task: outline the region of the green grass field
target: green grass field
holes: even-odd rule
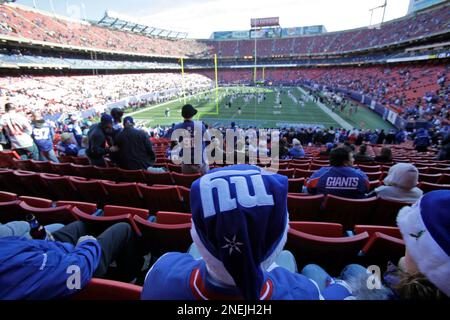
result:
[[[199,110],[198,118],[214,126],[228,126],[233,121],[240,127],[255,126],[260,128],[277,127],[311,126],[340,127],[339,124],[313,102],[307,102],[303,108],[288,95],[288,89],[298,102],[303,94],[296,88],[284,88],[280,96],[282,103],[282,108],[274,108],[277,104],[277,89],[273,88],[235,87],[231,88],[219,88],[217,93],[218,99],[218,114],[216,108],[216,90],[206,93],[197,95],[186,99],[186,102],[191,104]],[[184,98],[150,107],[132,114],[136,121],[147,122],[149,126],[168,125],[182,121],[181,108],[184,102]],[[341,115],[344,120],[359,128],[363,120],[365,128],[375,128],[386,129],[392,127],[380,117],[368,109],[360,107],[354,119]],[[258,101],[257,94],[266,94],[266,101]],[[231,96],[235,96],[230,109],[225,107]],[[165,113],[166,108],[170,108],[170,116],[166,118]],[[255,98],[250,98],[250,94],[255,94]],[[241,107],[241,114],[238,113],[238,107]]]

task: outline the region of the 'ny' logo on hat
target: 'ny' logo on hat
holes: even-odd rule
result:
[[[226,237],[224,237],[224,238],[227,243],[227,244],[222,247],[222,248],[226,249],[229,248],[229,255],[231,255],[232,254],[234,249],[240,253],[242,253],[238,246],[241,245],[243,245],[244,244],[240,242],[236,242],[236,236],[235,234],[232,240],[231,240]]]

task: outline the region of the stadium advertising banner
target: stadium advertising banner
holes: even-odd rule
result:
[[[279,26],[279,17],[272,17],[268,18],[261,18],[251,19],[251,27],[254,28],[268,27]]]
[[[247,39],[251,36],[250,35],[249,31],[236,31],[232,32],[232,38],[235,39]]]
[[[431,6],[445,1],[443,0],[410,0],[410,3],[408,13],[410,13],[424,9]]]
[[[301,27],[297,27],[295,28],[286,28],[282,30],[282,35],[285,36],[298,36],[303,34],[303,28]]]

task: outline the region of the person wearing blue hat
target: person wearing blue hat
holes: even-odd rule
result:
[[[88,147],[86,153],[92,165],[102,167],[106,167],[106,164],[103,157],[111,152],[117,152],[117,147],[113,146],[112,138],[111,136],[113,132],[113,118],[108,114],[102,114],[100,123],[94,125],[89,129],[88,136]]]
[[[145,131],[136,129],[135,126],[134,119],[129,116],[124,118],[123,123],[124,129],[115,137],[115,143],[119,150],[116,157],[118,166],[123,169],[130,170],[146,170],[154,164],[156,158],[149,135]]]
[[[192,217],[191,236],[201,256],[197,259],[189,253],[167,253],[156,262],[147,274],[141,298],[151,300],[207,300],[211,299],[280,300],[340,299],[353,298],[346,285],[336,282],[322,291],[315,282],[304,276],[295,272],[295,259],[291,256],[291,271],[277,264],[279,256],[288,253],[282,251],[286,242],[289,225],[287,206],[288,180],[285,176],[269,173],[258,167],[247,165],[237,165],[213,170],[192,184],[190,196]]]

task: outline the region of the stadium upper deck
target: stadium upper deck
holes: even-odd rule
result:
[[[155,38],[124,31],[102,27],[83,21],[77,21],[55,16],[14,4],[2,4],[0,8],[0,38],[6,42],[30,40],[37,45],[50,44],[55,47],[95,49],[92,51],[104,51],[164,57],[192,57],[197,58],[208,57],[215,53],[224,58],[242,58],[254,55],[254,40],[227,40],[223,41],[205,40],[174,40]],[[364,51],[375,48],[385,47],[442,36],[450,34],[450,1],[442,5],[383,24],[379,29],[371,28],[362,28],[313,36],[303,36],[269,39],[262,39],[257,42],[257,53],[258,57],[320,55]]]

